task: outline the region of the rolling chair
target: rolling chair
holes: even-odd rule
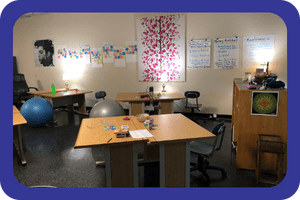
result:
[[[210,166],[208,161],[207,159],[212,157],[213,156],[215,151],[219,151],[221,148],[224,136],[226,126],[224,125],[224,121],[220,122],[222,123],[217,124],[214,128],[212,132],[216,136],[215,140],[213,144],[204,142],[205,141],[192,141],[190,144],[190,153],[198,155],[198,163],[189,163],[194,167],[190,168],[190,172],[192,172],[196,170],[199,170],[205,177],[207,181],[208,186],[211,182],[211,180],[207,173],[207,169],[221,171],[223,179],[227,176],[227,172],[222,168],[213,166]]]
[[[196,91],[186,91],[184,94],[186,98],[186,102],[185,107],[186,109],[190,108],[191,109],[192,117],[193,118],[189,118],[192,120],[197,123],[197,118],[195,116],[195,109],[199,111],[200,111],[200,107],[203,105],[198,103],[198,99],[200,96],[200,92]],[[196,103],[191,103],[192,99],[195,99],[196,101]],[[206,122],[206,121],[203,117],[202,119],[205,124]]]
[[[106,92],[104,91],[97,91],[95,94],[95,98],[98,99],[102,99],[102,97],[104,101],[105,100],[106,94]]]
[[[34,97],[34,95],[26,93],[30,91],[30,89],[34,89],[37,91],[39,90],[35,87],[28,87],[27,83],[26,82],[24,74],[14,74],[13,77],[13,103],[19,110],[21,106],[23,101],[26,101]]]

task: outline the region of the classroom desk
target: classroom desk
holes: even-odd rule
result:
[[[57,107],[66,105],[68,106],[68,110],[72,111],[74,110],[73,105],[74,103],[78,103],[79,112],[81,113],[85,113],[86,111],[85,93],[92,93],[92,91],[82,90],[78,90],[76,93],[75,89],[71,89],[67,90],[62,88],[63,89],[57,89],[55,95],[52,95],[52,92],[49,90],[45,90],[28,92],[28,93],[33,94],[37,97],[42,97],[48,100],[53,106],[53,107]]]
[[[144,113],[145,109],[145,102],[158,102],[159,109],[158,114],[170,114],[174,113],[174,101],[177,100],[186,99],[186,97],[175,91],[171,91],[169,92],[160,92],[161,93],[161,97],[157,96],[159,92],[155,92],[154,91],[154,95],[151,95],[149,99],[144,99],[140,98],[140,95],[145,93],[141,92],[135,92],[121,93],[117,93],[116,102],[128,102],[130,106],[129,109],[129,115],[135,115],[139,114]]]
[[[16,107],[14,105],[13,108],[13,141],[16,149],[20,158],[22,164],[25,165],[26,163],[26,162],[23,151],[22,136],[21,137],[20,125],[24,124],[28,123],[27,122]]]
[[[123,120],[125,116],[121,117],[116,117],[94,118],[86,118],[82,120],[81,124],[74,148],[80,148],[97,147],[101,146],[104,147],[104,153],[106,169],[106,187],[138,187],[138,168],[137,145],[145,143],[146,145],[147,139],[135,139],[131,137],[121,138],[116,138],[113,130],[105,131],[103,126],[109,125],[105,122],[108,122],[116,127],[116,129],[120,129],[122,125],[128,125],[130,130],[145,129],[144,126],[137,123],[138,122],[134,117],[130,116],[131,120]]]
[[[132,170],[137,171],[137,156],[133,146],[125,148],[129,144],[133,142],[138,143],[143,143],[147,142],[147,147],[157,146],[159,147],[160,175],[160,187],[189,187],[190,183],[190,141],[214,137],[216,136],[192,121],[181,114],[167,114],[165,115],[154,115],[150,117],[154,119],[154,126],[150,133],[154,136],[150,138],[140,139],[133,139],[132,137],[122,138],[116,138],[114,135],[114,131],[108,131],[104,132],[103,127],[100,123],[102,121],[108,121],[115,125],[117,129],[122,125],[130,124],[129,127],[130,130],[138,130],[145,129],[143,122],[138,122],[134,116],[129,116],[131,120],[129,121],[122,121],[125,116],[117,117],[97,118],[83,119],[74,148],[95,147],[105,145],[105,163],[108,180],[106,180],[108,187],[118,185],[117,183],[121,180],[134,180],[137,182],[137,175],[132,174]],[[125,181],[125,186],[132,187],[132,182]],[[111,138],[113,138],[108,144],[107,141]],[[128,166],[126,167],[120,166],[120,164]],[[135,188],[138,183],[134,184]],[[98,127],[91,128],[96,125]]]

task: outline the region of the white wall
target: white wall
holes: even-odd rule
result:
[[[286,26],[283,20],[275,14],[269,13],[187,13],[186,18],[186,39],[211,39],[236,36],[240,37],[239,68],[226,70],[206,69],[190,69],[186,71],[186,82],[166,83],[166,90],[175,90],[182,94],[188,90],[197,90],[201,92],[200,103],[204,104],[201,112],[231,115],[232,109],[232,88],[233,78],[240,78],[246,71],[242,69],[243,47],[242,42],[244,36],[275,34],[275,54],[274,59],[271,63],[271,71],[277,74],[279,79],[287,83],[287,33]],[[33,49],[33,41],[43,39],[53,39],[55,46],[64,44],[71,48],[75,48],[80,44],[89,44],[90,48],[101,47],[102,42],[113,42],[114,46],[124,46],[126,41],[136,41],[136,18],[163,14],[129,13],[101,13],[59,14],[51,13],[49,14],[35,14],[30,17],[18,19],[15,24],[13,34],[13,55],[17,57],[17,64],[19,73],[24,73],[29,86],[35,86],[41,89],[49,89],[53,82],[57,88],[65,86],[62,77],[65,69],[57,62],[56,67],[35,67]],[[104,63],[103,68],[92,68],[91,64],[86,64],[81,78],[69,82],[69,87],[85,90],[92,90],[94,93],[86,95],[87,105],[92,107],[96,101],[94,96],[95,91],[106,90],[108,99],[115,99],[118,92],[135,92],[144,91],[148,85],[153,85],[156,92],[162,90],[161,83],[152,83],[138,82],[137,63],[127,63],[125,68],[114,67],[113,63]],[[175,112],[184,111],[184,101],[176,101]],[[211,56],[211,66],[213,66],[213,46]]]

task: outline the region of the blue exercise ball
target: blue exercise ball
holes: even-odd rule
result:
[[[122,106],[118,103],[112,100],[102,100],[104,101],[100,101],[93,106],[90,112],[89,118],[94,118],[109,117],[116,116],[124,116],[125,114],[125,112]]]
[[[50,122],[50,121],[53,117],[53,107],[50,102],[43,98],[32,98],[28,100],[21,106],[20,112],[25,119],[26,119],[27,123],[28,124],[32,126],[43,126]]]

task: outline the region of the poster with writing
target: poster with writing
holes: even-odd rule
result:
[[[243,40],[243,69],[252,68],[256,67],[256,65],[258,65],[269,62],[273,59],[274,51],[274,35],[261,35],[259,36],[254,36],[244,37]]]
[[[64,64],[65,60],[66,62],[67,56],[67,45],[58,45],[57,52],[57,59],[60,64]]]
[[[217,69],[225,69],[238,68],[239,52],[239,39],[238,37],[235,37],[231,38],[219,38],[214,40],[214,68]]]
[[[211,40],[190,40],[189,39],[187,52],[188,56],[187,65],[187,69],[209,68],[210,68],[210,58],[211,44]]]
[[[120,46],[116,46],[115,48],[114,46],[114,53],[115,67],[126,67],[126,58],[127,56],[125,52],[125,48]]]
[[[102,43],[103,57],[103,63],[112,63],[114,62],[114,58],[113,54],[114,52],[113,48],[114,50],[113,43],[111,42],[104,42],[106,43]]]
[[[82,45],[79,45],[79,56],[82,63],[86,64],[90,63],[90,50],[89,45],[84,44],[80,44]]]
[[[102,52],[102,48],[92,48],[90,49],[91,59],[92,67],[94,68],[103,67]]]
[[[137,41],[128,41],[126,43],[125,41],[125,46],[126,62],[128,63],[137,62]]]

